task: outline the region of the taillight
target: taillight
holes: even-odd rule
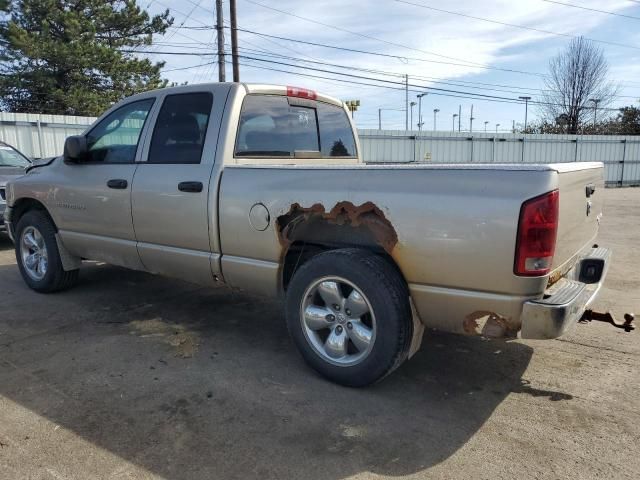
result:
[[[525,276],[537,276],[546,275],[550,271],[555,250],[558,226],[559,208],[559,191],[555,190],[524,202],[521,208],[517,235],[514,274]]]
[[[291,97],[295,97],[307,99],[312,100],[316,100],[317,96],[316,92],[312,90],[305,89],[296,87],[287,86],[287,96]]]

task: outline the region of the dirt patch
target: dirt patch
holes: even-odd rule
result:
[[[163,342],[174,348],[174,356],[182,358],[190,358],[194,356],[199,346],[199,340],[197,335],[193,332],[187,330],[184,326],[170,323],[164,321],[159,317],[147,320],[136,320],[129,323],[133,330],[131,333],[143,337],[157,337],[162,338]]]

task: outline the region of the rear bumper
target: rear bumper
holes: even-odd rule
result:
[[[596,297],[605,279],[611,259],[611,251],[604,248],[594,248],[586,253],[567,274],[547,290],[543,298],[525,302],[521,318],[522,325],[521,332],[521,338],[538,339],[550,339],[559,337],[578,322],[584,312]]]

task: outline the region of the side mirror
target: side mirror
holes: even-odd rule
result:
[[[77,135],[68,137],[65,141],[64,150],[64,161],[68,163],[79,163],[86,159],[88,151],[86,136]]]

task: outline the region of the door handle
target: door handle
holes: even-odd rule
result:
[[[107,185],[109,188],[116,189],[126,189],[128,185],[128,184],[127,180],[121,179],[112,179],[107,181]]]
[[[196,181],[187,181],[183,182],[178,183],[178,190],[184,192],[193,192],[195,193],[202,192],[203,188],[203,186],[202,182]]]

